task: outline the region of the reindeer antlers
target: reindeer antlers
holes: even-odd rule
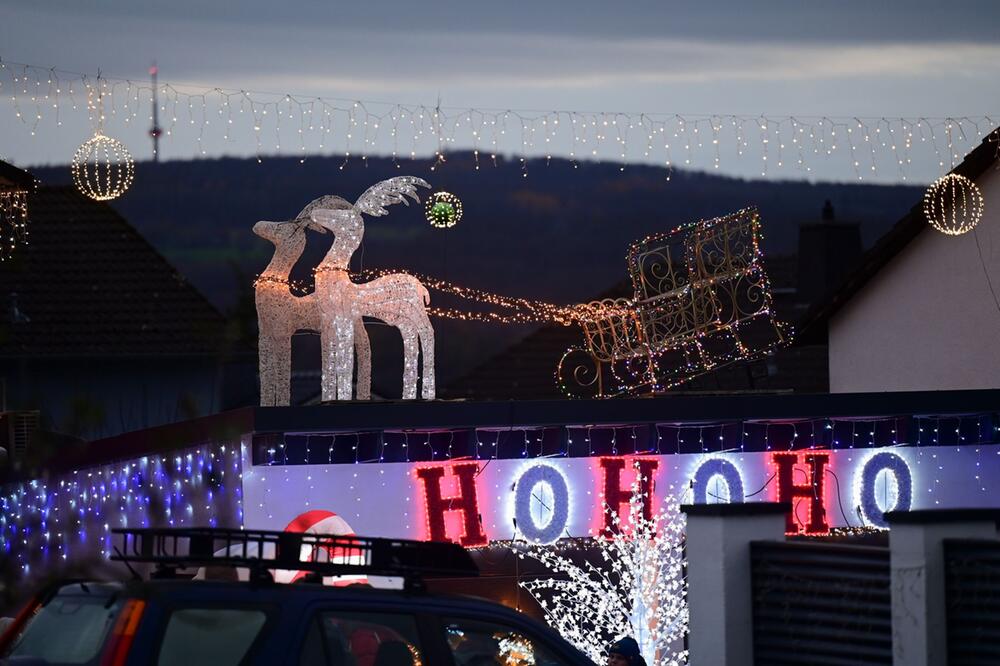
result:
[[[429,184],[421,178],[410,176],[401,176],[388,179],[375,184],[363,193],[355,204],[355,208],[365,214],[372,216],[382,216],[387,214],[386,206],[398,203],[409,205],[406,196],[410,197],[415,201],[419,202],[416,186],[430,188]]]

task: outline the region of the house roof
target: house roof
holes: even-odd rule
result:
[[[40,187],[28,196],[28,243],[16,249],[13,258],[0,264],[0,357],[89,357],[217,354],[222,348],[226,322],[220,313],[192,286],[110,205],[89,199],[71,187]]]
[[[11,187],[24,190],[31,189],[35,183],[34,177],[28,172],[18,168],[4,161],[0,161],[0,187]]]
[[[921,201],[917,201],[906,215],[902,218],[863,255],[854,271],[847,276],[843,283],[826,298],[820,301],[811,308],[801,322],[798,333],[798,339],[805,343],[825,341],[830,319],[885,266],[917,236],[929,227],[923,212]],[[1000,158],[1000,127],[985,135],[980,145],[966,155],[965,159],[950,172],[975,180]]]

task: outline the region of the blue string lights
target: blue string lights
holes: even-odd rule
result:
[[[350,464],[444,461],[462,459],[486,460],[549,457],[584,457],[614,455],[750,452],[771,451],[866,449],[903,445],[914,447],[984,445],[1000,442],[1000,417],[994,413],[953,416],[894,416],[875,418],[820,418],[789,421],[750,420],[715,423],[655,423],[604,425],[524,426],[297,434],[254,436],[253,463],[267,465]]]
[[[0,500],[0,531],[4,553],[15,559],[23,574],[30,575],[33,566],[48,568],[62,561],[99,557],[108,558],[112,552],[111,529],[121,527],[243,526],[242,445],[238,443],[214,444],[174,451],[167,455],[150,455],[128,461],[79,470],[41,480],[33,480],[5,487]]]

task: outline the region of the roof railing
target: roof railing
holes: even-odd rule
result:
[[[112,560],[130,565],[139,563],[155,565],[154,577],[171,577],[180,569],[199,567],[224,567],[247,568],[253,580],[273,580],[273,570],[303,571],[316,577],[353,576],[403,577],[405,589],[422,589],[422,578],[460,576],[478,576],[478,568],[467,551],[458,544],[450,543],[274,531],[215,528],[122,528],[111,530],[120,541]]]

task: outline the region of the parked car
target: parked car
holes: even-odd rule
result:
[[[475,565],[461,546],[406,541],[246,531],[244,530],[122,530],[126,547],[119,558],[131,566],[153,566],[152,576],[121,582],[70,581],[48,588],[26,607],[0,639],[0,663],[13,665],[101,665],[218,666],[244,664],[284,664],[302,666],[530,666],[592,664],[585,656],[545,626],[504,606],[473,598],[427,594],[421,581],[425,575],[476,575]],[[406,583],[400,590],[375,589],[357,581],[358,575],[391,576]],[[308,574],[292,585],[275,583],[269,571],[299,568]],[[233,538],[248,545],[243,552],[265,552],[264,543],[274,544],[275,558],[233,556]],[[183,571],[199,566],[231,580],[197,580],[180,576]],[[322,584],[321,577],[350,576],[345,586]],[[245,582],[237,580],[237,567],[251,571]]]

